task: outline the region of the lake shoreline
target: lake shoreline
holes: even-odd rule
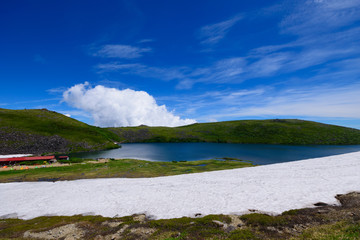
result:
[[[280,145],[258,144],[242,144],[220,143],[129,143],[122,144],[122,148],[118,149],[86,153],[78,153],[70,154],[69,156],[84,158],[113,158],[117,159],[122,158],[141,159],[139,160],[166,162],[171,161],[194,161],[206,159],[229,157],[251,161],[255,164],[262,165],[266,165],[275,163],[296,161],[305,159],[322,157],[360,151],[360,145],[310,145],[306,146],[300,145]]]

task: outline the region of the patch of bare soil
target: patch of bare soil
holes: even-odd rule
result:
[[[69,224],[63,226],[52,229],[47,231],[41,232],[36,232],[26,231],[24,234],[24,238],[47,239],[51,240],[54,239],[59,239],[70,240],[83,239],[85,235],[85,231],[80,228],[75,224]]]
[[[50,167],[61,167],[70,166],[70,164],[68,163],[60,163],[56,162],[58,163],[47,164],[39,165],[20,165],[10,166],[6,168],[2,167],[1,166],[0,171],[4,171],[19,170],[25,171],[29,169],[41,168]]]

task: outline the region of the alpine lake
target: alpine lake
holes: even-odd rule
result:
[[[128,143],[121,144],[121,148],[108,150],[82,153],[74,153],[69,155],[73,157],[91,159],[105,158],[124,159],[137,159],[142,160],[167,162],[172,161],[190,161],[214,159],[234,158],[252,162],[253,164],[262,165],[286,162],[315,158],[348,153],[360,151],[360,145],[279,145],[257,144],[240,144],[218,143]]]

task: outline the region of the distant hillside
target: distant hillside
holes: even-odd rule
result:
[[[34,153],[39,154],[43,153],[88,151],[108,149],[119,147],[113,142],[199,142],[244,143],[283,144],[360,144],[360,130],[308,121],[296,120],[291,119],[287,120],[248,120],[193,124],[186,126],[172,128],[168,127],[151,127],[143,126],[135,127],[103,128],[91,126],[58,113],[44,109],[22,110],[9,110],[0,108],[0,154],[27,153]]]
[[[0,154],[23,153],[28,153],[65,152],[70,152],[87,151],[114,148],[118,146],[112,142],[118,137],[105,129],[88,125],[86,124],[58,113],[44,109],[24,110],[14,110],[0,109]]]
[[[119,136],[120,141],[129,142],[208,142],[231,143],[251,143],[274,144],[337,144],[341,145],[350,144],[360,144],[360,130],[308,121],[292,119],[274,119],[272,120],[250,120],[232,121],[208,123],[199,123],[186,126],[172,128],[168,127],[149,127],[145,126],[133,127],[107,128],[111,131]]]

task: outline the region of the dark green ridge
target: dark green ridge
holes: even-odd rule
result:
[[[146,126],[130,127],[108,128],[111,131],[119,136],[120,141],[127,142],[208,142],[231,143],[274,144],[295,144],[299,145],[314,144],[347,145],[353,145],[360,144],[360,130],[315,122],[293,119],[273,119],[271,120],[249,120],[231,121],[208,123],[198,123],[186,126],[178,127],[150,127]]]
[[[118,147],[115,143],[117,136],[105,129],[88,125],[59,113],[45,109],[17,110],[0,109],[0,154],[25,153],[34,153],[39,154],[43,153],[68,152],[88,151],[114,148]]]
[[[238,143],[283,144],[334,144],[343,145],[360,144],[360,130],[308,121],[289,119],[257,120],[247,120],[205,123],[200,123],[179,127],[154,127],[142,126],[136,127],[102,128],[89,125],[56,112],[45,109],[19,110],[0,109],[0,154],[25,153],[39,154],[43,153],[93,151],[119,147],[113,142],[205,142]]]

